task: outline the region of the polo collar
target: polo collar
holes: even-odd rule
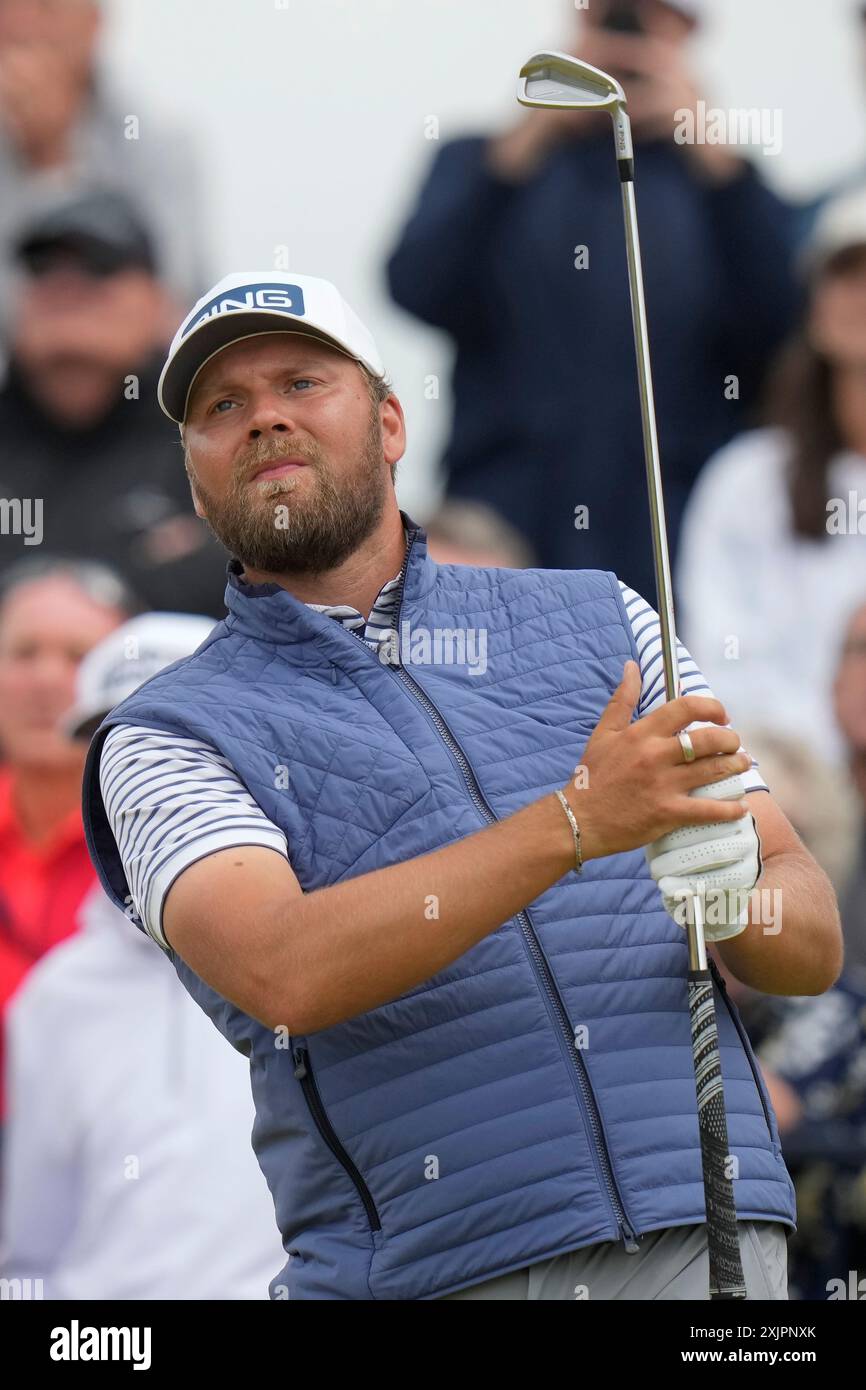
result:
[[[295,643],[329,636],[356,642],[358,638],[326,613],[318,612],[276,583],[251,584],[242,579],[243,565],[236,556],[227,563],[227,586],[224,600],[229,611],[228,624],[232,630],[269,641]],[[407,536],[407,549],[403,564],[402,604],[410,605],[421,600],[433,588],[438,567],[428,553],[426,531],[402,510],[400,514]]]

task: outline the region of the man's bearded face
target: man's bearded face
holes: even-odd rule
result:
[[[356,457],[338,475],[314,443],[298,443],[294,438],[274,435],[258,437],[238,454],[227,489],[220,499],[208,491],[197,476],[187,448],[186,467],[214,535],[248,569],[271,573],[316,574],[336,568],[370,536],[382,516],[388,488],[388,466],[384,458],[378,406],[372,405],[366,437]],[[305,466],[283,476],[252,480],[256,470],[289,456],[305,458]]]

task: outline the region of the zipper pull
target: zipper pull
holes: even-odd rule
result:
[[[630,1228],[623,1226],[621,1238],[626,1253],[631,1254],[640,1253],[639,1238],[636,1238],[634,1233]]]
[[[296,1064],[294,1071],[294,1075],[297,1079],[302,1080],[307,1077],[308,1071],[306,1063],[307,1054],[305,1049],[301,1048],[297,1048],[294,1053]]]

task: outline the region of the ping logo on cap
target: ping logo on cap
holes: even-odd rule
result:
[[[183,329],[182,338],[205,321],[238,311],[263,310],[278,311],[302,318],[305,313],[304,295],[300,286],[264,282],[240,287],[224,292],[204,305]]]

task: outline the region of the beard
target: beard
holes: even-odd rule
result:
[[[386,499],[388,467],[384,457],[378,408],[372,409],[365,442],[352,468],[338,477],[318,450],[281,437],[259,439],[238,457],[227,493],[218,500],[201,485],[187,456],[187,470],[204,509],[208,525],[220,543],[248,569],[273,574],[321,574],[338,566],[370,536],[382,516]],[[301,456],[307,460],[304,470],[250,484],[252,471],[289,456]],[[297,486],[302,472],[316,474],[312,487],[309,480]]]

